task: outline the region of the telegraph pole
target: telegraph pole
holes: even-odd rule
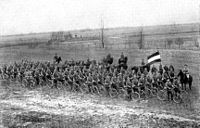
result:
[[[195,43],[195,44],[198,48],[200,45],[200,6],[199,4],[198,13],[198,17],[197,26],[198,24],[197,33],[197,39]]]
[[[143,49],[144,48],[143,39],[143,25],[141,26],[140,35],[140,42],[139,49]]]
[[[198,22],[199,26],[199,31],[198,29],[199,33],[199,37],[200,35],[200,4],[199,6],[199,22],[198,20],[199,24]]]
[[[102,46],[104,49],[104,22],[102,18],[101,19],[101,38]]]

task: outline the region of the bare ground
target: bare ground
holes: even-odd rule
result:
[[[151,127],[149,128],[158,127],[162,128],[165,127],[173,128],[171,127],[200,127],[200,114],[197,108],[194,108],[194,105],[188,104],[174,104],[170,102],[162,102],[155,99],[140,100],[128,101],[123,101],[118,99],[114,99],[87,94],[74,93],[65,91],[65,90],[57,92],[54,90],[50,90],[44,87],[39,89],[29,90],[22,88],[19,85],[11,83],[12,86],[6,86],[7,83],[3,83],[1,86],[0,103],[1,110],[0,108],[1,127],[15,128],[17,127],[34,128],[32,127],[47,128],[87,128],[91,127],[98,128],[114,128]]]

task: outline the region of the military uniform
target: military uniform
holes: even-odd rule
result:
[[[172,84],[168,78],[168,81],[166,82],[167,92],[168,100],[173,100],[173,95],[172,91],[173,87]]]

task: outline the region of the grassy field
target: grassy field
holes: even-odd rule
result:
[[[169,25],[153,26],[133,27],[111,28],[106,28],[104,31],[104,38],[105,46],[108,47],[116,47],[117,44],[117,50],[121,47],[138,48],[138,44],[141,40],[141,31],[142,33],[142,38],[144,46],[144,48],[148,48],[153,49],[151,48],[174,49],[199,49],[197,46],[199,38],[199,25],[198,23],[195,23],[191,24],[175,24]],[[0,39],[0,47],[3,47],[13,45],[17,45],[21,44],[22,45],[39,43],[37,44],[47,43],[51,38],[51,36],[52,32],[47,32],[45,33],[34,33],[17,35],[1,36]],[[65,32],[63,33],[67,33],[70,32],[74,38],[70,41],[69,40],[64,43],[69,43],[72,41],[73,43],[77,42],[83,44],[88,44],[88,42],[92,44],[95,42],[97,43],[99,48],[99,44],[101,44],[101,40],[100,34],[101,36],[101,31],[98,29],[87,29],[83,30],[77,30]],[[96,41],[90,40],[87,39],[93,38],[97,39]],[[77,38],[75,38],[75,35],[77,35]],[[79,40],[83,40],[84,41],[77,41]],[[81,36],[82,38],[79,37]],[[180,46],[178,45],[181,44]]]
[[[135,127],[174,127],[179,126],[198,127],[200,119],[200,114],[199,87],[199,51],[183,50],[160,50],[163,65],[169,65],[171,64],[175,66],[176,72],[183,67],[185,63],[189,65],[189,70],[194,78],[193,89],[190,93],[187,102],[179,105],[169,102],[161,102],[154,98],[142,101],[133,101],[131,102],[90,95],[76,94],[65,91],[55,98],[53,93],[49,93],[49,90],[41,89],[31,90],[22,89],[14,83],[10,83],[9,86],[15,86],[8,89],[2,89],[0,96],[1,96],[1,115],[3,127],[14,127],[19,126],[36,127],[35,125],[41,125],[37,127],[50,128],[48,127],[74,128],[83,127],[95,127],[99,128],[106,127],[116,127],[120,128]],[[46,61],[44,60],[52,61],[53,54],[58,53],[64,60],[73,58],[79,60],[79,59],[83,60],[88,58],[100,60],[103,57],[110,53],[114,56],[114,63],[118,63],[116,62],[122,51],[129,58],[128,62],[129,66],[138,65],[141,63],[141,59],[146,57],[157,50],[153,49],[151,50],[125,49],[118,50],[110,49],[104,49],[73,46],[63,45],[55,45],[49,46],[42,44],[38,44],[35,48],[28,45],[7,47],[0,49],[0,63],[3,64],[10,63],[21,60],[23,58],[27,58],[35,60]],[[12,122],[9,126],[7,122]]]
[[[42,44],[35,47],[34,48],[28,45],[24,46],[15,46],[3,48],[0,49],[0,55],[1,57],[0,64],[14,62],[12,61],[17,61],[25,57],[28,58],[36,60],[45,60],[52,61],[52,58],[55,53],[58,53],[63,59],[64,60],[69,60],[73,58],[73,59],[84,60],[88,58],[93,59],[101,60],[104,57],[109,53],[111,53],[114,58],[114,63],[117,63],[117,61],[122,51],[127,57],[128,55],[128,65],[131,66],[138,65],[140,64],[142,59],[146,61],[147,56],[158,50],[154,49],[144,49],[140,50],[136,49],[122,49],[118,50],[112,49],[103,49],[97,48],[83,47],[64,45],[56,45],[50,46],[42,45]],[[162,64],[165,65],[170,65],[170,64],[174,65],[177,70],[182,69],[184,64],[188,64],[191,73],[194,77],[195,82],[196,84],[199,78],[199,51],[185,50],[169,50],[157,49],[160,51],[162,59]]]

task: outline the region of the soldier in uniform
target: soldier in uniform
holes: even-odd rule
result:
[[[53,86],[51,86],[57,88],[58,80],[58,76],[59,78],[58,73],[58,68],[56,67],[53,73],[53,84],[52,82]]]
[[[109,96],[110,90],[110,79],[111,81],[110,76],[106,76],[104,86],[105,84],[105,88],[106,90],[107,96]]]
[[[167,81],[165,85],[166,85],[167,90],[167,94],[168,100],[173,100],[173,93],[172,92],[173,86],[170,80],[171,79],[167,79]]]
[[[86,82],[88,86],[89,92],[93,91],[92,90],[92,85],[93,79],[91,74],[90,72],[88,78],[87,76],[87,81]]]
[[[159,72],[162,76],[163,72],[163,68],[161,63],[160,63],[159,68]]]
[[[148,71],[146,66],[144,69],[143,75],[144,73],[145,78],[148,74]]]
[[[130,78],[128,77],[126,82],[126,86],[128,95],[128,99],[131,100],[132,96],[131,94],[132,92],[132,84]]]
[[[107,55],[106,61],[110,66],[113,62],[113,58],[110,53]]]
[[[144,77],[144,74],[141,74],[141,76],[139,80],[138,79],[138,83],[139,89],[145,91],[145,85],[146,81]]]
[[[152,74],[155,72],[157,72],[157,68],[153,65],[152,69],[151,70]]]
[[[143,60],[142,58],[141,65],[141,66],[145,66],[144,58]]]
[[[118,61],[119,67],[120,70],[121,68],[122,67],[125,69],[127,69],[127,62],[128,58],[124,56],[123,52],[122,51],[121,56]]]
[[[56,63],[58,59],[58,56],[56,52],[53,59],[54,63]]]
[[[185,64],[183,69],[183,73],[185,74],[190,71],[188,71],[188,66],[189,65]]]
[[[180,85],[181,85],[178,80],[177,77],[174,79],[173,87],[174,87],[175,96],[176,95],[181,93],[180,89]]]

